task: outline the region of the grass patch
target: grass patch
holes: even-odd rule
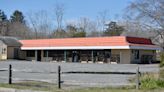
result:
[[[0,87],[9,88],[20,89],[24,89],[27,90],[25,89],[32,90],[47,91],[53,90],[57,90],[57,86],[54,84],[49,83],[45,82],[30,81],[25,81],[27,82],[22,82],[10,84],[2,83],[1,82]]]
[[[152,90],[151,87],[152,89],[152,85],[147,86],[149,87],[145,86],[149,89],[145,89],[145,88],[140,90],[136,90],[134,86],[127,86],[118,88],[106,87],[99,88],[99,87],[83,88],[78,88],[74,89],[74,88],[72,89],[66,88],[63,86],[62,85],[62,89],[58,89],[56,84],[53,84],[45,82],[28,81],[26,82],[14,83],[10,85],[8,84],[2,84],[1,82],[0,87],[10,88],[19,89],[24,89],[41,91],[56,92],[163,92],[164,88],[164,84],[161,80],[161,82],[156,82],[154,83],[154,80],[150,82],[148,81],[151,81],[147,79],[147,76],[145,81],[145,78],[142,82],[152,83],[155,84],[156,85],[154,88],[154,85]],[[158,87],[159,84],[162,87]]]
[[[113,88],[108,87],[104,88],[89,88],[81,89],[77,89],[70,92],[163,92],[164,89],[150,89],[152,90],[148,89],[145,89],[137,90],[133,88]]]
[[[163,51],[160,55],[160,67],[164,67],[164,53]]]
[[[164,88],[164,80],[162,80],[158,77],[156,76],[158,75],[148,74],[143,74],[145,75],[141,76],[140,80],[141,78],[141,89],[157,89]]]
[[[164,80],[164,68],[161,68],[160,70],[159,77],[160,75],[160,79]]]
[[[119,89],[114,88],[110,88],[106,87],[108,88],[92,88],[78,89],[71,91],[74,92],[136,92],[136,90],[132,89],[125,89],[117,88]]]

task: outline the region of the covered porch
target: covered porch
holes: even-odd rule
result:
[[[33,52],[33,56],[32,54],[34,60],[36,61],[47,62],[72,62],[89,63],[120,63],[121,53],[117,54],[113,54],[111,53],[111,49],[105,49],[101,50],[27,50],[26,53],[27,57],[31,57],[30,56]]]

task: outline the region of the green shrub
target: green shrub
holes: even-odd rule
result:
[[[141,79],[141,88],[144,89],[153,89],[160,88],[164,88],[164,80],[160,80],[160,79],[155,77],[154,75],[150,74],[146,74],[142,76]]]
[[[162,69],[160,69],[160,76],[159,77],[164,80],[164,68]]]
[[[158,87],[163,88],[164,88],[164,80],[157,80],[156,82],[158,86]]]
[[[160,55],[160,67],[164,67],[164,53],[163,51]]]
[[[156,79],[153,77],[149,75],[143,75],[145,76],[141,78],[141,88],[146,89],[154,89],[158,87],[157,82],[156,84]]]

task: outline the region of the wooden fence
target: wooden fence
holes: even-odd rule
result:
[[[81,72],[77,71],[77,72],[76,71],[72,72],[62,72],[61,66],[58,66],[58,70],[57,68],[58,72],[57,70],[58,78],[58,83],[57,81],[58,85],[58,88],[61,89],[62,83],[63,83],[61,79],[61,75],[65,73],[101,73],[103,74],[106,72]],[[140,81],[140,76],[141,74],[139,70],[139,67],[137,67],[136,71],[135,75],[136,73],[136,89],[138,90],[139,89],[141,84]],[[9,68],[9,70],[7,71],[9,71],[8,84],[12,84],[12,74],[13,74],[12,70],[12,66],[10,63]],[[107,74],[130,74],[130,72],[118,73],[120,72],[109,72],[111,73],[107,72],[106,73]],[[131,74],[133,74],[132,72]]]

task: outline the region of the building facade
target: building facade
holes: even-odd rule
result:
[[[133,37],[121,36],[114,36],[112,37],[99,37],[79,38],[72,38],[52,39],[46,39],[26,40],[19,40],[22,45],[20,55],[20,59],[24,59],[32,61],[43,61],[64,62],[72,62],[91,63],[118,63],[122,64],[139,63],[149,63],[153,61],[156,61],[156,50],[160,50],[160,47],[157,46],[152,43],[150,39]]]
[[[17,39],[12,37],[8,37],[0,36],[0,60],[13,59],[19,59],[19,55],[21,46],[21,44]]]

